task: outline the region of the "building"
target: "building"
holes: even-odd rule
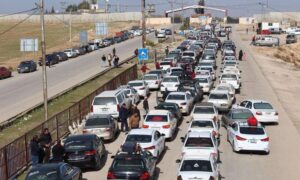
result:
[[[239,17],[239,24],[247,25],[255,23],[255,19],[252,17]]]

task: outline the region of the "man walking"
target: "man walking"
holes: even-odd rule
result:
[[[110,68],[112,64],[111,65],[112,60],[112,56],[110,52],[108,56],[107,57],[107,58],[109,65]]]
[[[101,57],[102,62],[101,63],[102,65],[100,66],[105,67],[106,63],[106,57],[103,53],[102,59]]]
[[[65,148],[62,146],[61,141],[62,140],[58,140],[56,144],[52,149],[52,153],[53,157],[52,162],[63,162],[65,153]]]
[[[32,164],[32,166],[36,166],[38,163],[39,155],[39,151],[38,136],[36,135],[35,134],[30,142],[30,149]]]
[[[125,131],[128,132],[129,130],[127,119],[129,114],[128,110],[125,103],[123,103],[120,109],[119,114],[119,118],[121,122],[121,131],[125,132],[124,131],[124,125],[125,127]]]
[[[129,123],[129,128],[131,129],[135,129],[139,128],[139,123],[141,118],[139,108],[138,110],[137,105],[133,105],[133,107],[130,114]]]
[[[166,56],[168,56],[169,52],[169,46],[166,46],[165,51]]]
[[[112,51],[114,57],[115,55],[116,57],[116,51],[115,46]]]
[[[48,128],[45,128],[40,136],[40,137],[39,141],[41,145],[44,149],[45,153],[44,159],[44,163],[48,163],[50,158],[50,151],[52,139],[51,135]]]
[[[148,97],[147,99],[147,97],[144,97],[143,103],[143,107],[145,111],[146,115],[149,111]]]
[[[145,75],[147,70],[151,70],[145,65],[147,64],[144,63],[141,68],[141,70],[143,74],[144,75]]]

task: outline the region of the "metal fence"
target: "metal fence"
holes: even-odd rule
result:
[[[9,179],[13,177],[21,170],[28,167],[30,163],[30,152],[29,143],[33,136],[33,135],[41,133],[42,129],[47,127],[51,133],[53,141],[54,141],[65,136],[69,133],[68,126],[73,124],[73,122],[80,122],[90,111],[90,106],[93,99],[96,95],[106,90],[110,90],[117,89],[120,85],[127,84],[128,81],[133,80],[137,78],[137,65],[135,64],[125,71],[112,79],[112,80],[106,83],[98,89],[85,97],[70,107],[58,113],[50,118],[46,121],[37,126],[9,144],[0,149],[0,179],[5,180]]]

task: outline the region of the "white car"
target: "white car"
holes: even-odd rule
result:
[[[235,90],[239,91],[240,89],[241,83],[239,75],[235,74],[222,74],[220,77],[220,83],[227,83],[232,85],[235,89]]]
[[[227,67],[233,67],[238,68],[239,63],[236,61],[225,61],[224,60],[223,65],[221,69],[225,69]]]
[[[212,79],[215,80],[216,78],[216,73],[214,69],[213,65],[204,66],[202,65],[201,66],[197,66],[195,69],[195,72],[205,70],[211,71],[210,72],[212,76]]]
[[[237,152],[242,151],[262,151],[268,154],[270,150],[269,145],[269,138],[265,131],[265,130],[261,124],[259,123],[258,122],[256,126],[250,125],[247,123],[249,122],[236,122],[229,126],[228,127],[227,132],[227,136],[228,140],[232,146],[233,150],[233,151]]]
[[[223,61],[236,61],[237,60],[235,56],[224,56],[223,59]]]
[[[138,92],[139,96],[143,97],[147,97],[150,93],[149,87],[145,81],[143,80],[136,80],[132,81],[129,81],[127,85],[133,88]]]
[[[189,114],[193,107],[193,104],[194,100],[189,92],[170,92],[167,97],[166,96],[165,102],[170,103],[175,103],[179,106],[182,113]]]
[[[208,98],[208,102],[210,102],[214,104],[220,112],[221,111],[229,111],[232,105],[232,103],[231,98],[228,91],[220,91],[212,90]]]
[[[218,156],[218,148],[217,141],[213,135],[208,131],[199,132],[195,131],[191,132],[188,132],[186,136],[187,137],[181,137],[181,139],[184,143],[182,149],[182,156],[187,155],[201,155],[199,156],[205,155],[209,156],[211,154],[216,154],[214,155]]]
[[[195,72],[196,76],[199,77],[211,77],[209,78],[213,79],[211,72],[209,70],[205,70],[197,69]]]
[[[124,89],[124,93],[126,97],[127,98],[131,100],[132,104],[136,104],[140,101],[140,97],[137,91],[133,88],[129,86],[122,86],[119,88]]]
[[[218,111],[216,107],[213,103],[209,102],[203,102],[195,104],[195,105],[193,109],[191,114],[192,118],[197,119],[209,119],[218,120]]]
[[[148,85],[149,89],[158,89],[160,88],[161,78],[160,80],[159,75],[155,74],[147,74],[145,75],[144,75],[143,79]]]
[[[200,132],[209,132],[217,138],[219,137],[219,129],[218,125],[216,121],[212,119],[205,119],[195,118],[197,119],[192,119],[192,120],[188,129],[188,132],[195,132],[193,131]]]
[[[196,60],[196,55],[194,51],[191,51],[187,50],[183,52],[182,55],[183,56],[191,57],[194,59],[192,60]]]
[[[65,49],[64,52],[68,57],[68,58],[72,58],[77,56],[77,54],[75,50],[73,49]]]
[[[161,83],[160,90],[162,92],[166,91],[167,88],[167,91],[177,91],[178,88],[180,84],[179,78],[176,76],[168,76],[164,77]]]
[[[221,70],[221,73],[226,74],[237,74],[240,78],[241,76],[241,74],[240,74],[242,71],[235,67],[228,66]]]
[[[177,163],[180,163],[179,168],[177,174],[177,180],[215,180],[219,179],[219,167],[216,156],[212,154],[208,156],[190,155],[186,155],[180,160],[176,160]]]
[[[264,123],[278,123],[278,119],[279,119],[278,113],[269,102],[262,100],[246,100],[242,102],[237,106],[239,106],[244,107],[250,110],[258,121]]]
[[[157,33],[157,38],[166,38],[166,33],[162,31],[161,31]]]
[[[221,91],[223,90],[228,91],[231,97],[232,103],[235,99],[235,88],[231,85],[233,84],[225,83],[220,83],[222,84],[218,84],[215,88],[214,90]]]
[[[160,64],[160,68],[165,71],[166,71],[172,67],[173,66],[172,61],[164,60],[166,61],[161,61]]]
[[[168,71],[166,71],[168,75],[170,75],[174,72],[182,71],[184,70],[180,67],[172,67],[168,69],[166,70]]]
[[[140,145],[142,149],[146,150],[150,152],[151,152],[154,157],[159,157],[164,152],[165,148],[165,138],[163,133],[162,135],[159,131],[151,129],[133,129],[131,130],[130,130],[125,140],[124,144],[128,142],[132,142],[136,143]]]
[[[175,136],[175,134],[177,127],[177,119],[174,117],[172,115],[168,110],[150,110],[146,116],[143,122],[142,128],[145,129],[151,129],[158,130],[161,134],[165,134],[165,137],[171,139]]]
[[[213,87],[213,83],[212,79],[208,76],[205,77],[197,75],[195,78],[197,80],[199,84],[202,88],[204,93],[209,93]]]

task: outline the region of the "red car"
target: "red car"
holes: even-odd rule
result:
[[[0,67],[0,79],[11,77],[12,73],[10,70],[5,67]]]

